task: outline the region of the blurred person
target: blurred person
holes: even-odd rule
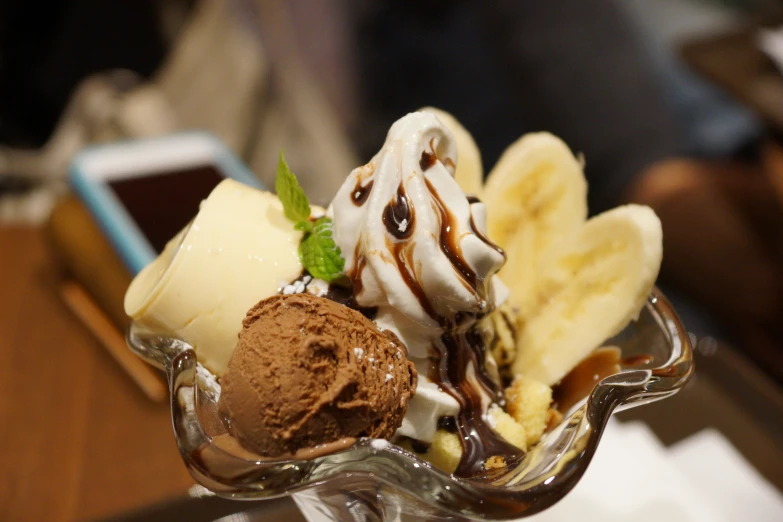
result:
[[[577,152],[585,153],[591,214],[622,203],[637,202],[653,206],[664,225],[664,259],[662,281],[698,301],[711,315],[680,301],[677,305],[692,332],[715,335],[725,325],[735,338],[752,339],[753,348],[773,345],[783,336],[776,319],[783,313],[783,268],[779,251],[783,215],[766,179],[755,167],[715,162],[694,156],[635,30],[613,0],[565,0],[557,2],[523,2],[492,0],[480,3],[396,0],[353,9],[362,109],[366,122],[357,141],[365,158],[382,139],[384,130],[400,115],[429,104],[453,113],[475,136],[487,172],[505,148],[525,132],[547,130],[559,136]],[[781,353],[765,350],[763,356],[779,360]]]

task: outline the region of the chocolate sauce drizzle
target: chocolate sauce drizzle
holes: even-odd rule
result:
[[[329,285],[326,296],[326,298],[348,307],[356,310],[369,319],[374,320],[377,314],[377,307],[363,307],[359,306],[355,299],[355,295],[358,295],[355,289],[344,285],[333,283]]]
[[[374,180],[370,180],[368,184],[364,186],[361,185],[362,180],[358,178],[356,185],[351,193],[351,200],[353,204],[360,207],[366,202],[369,197],[373,186]]]
[[[470,224],[471,232],[475,235],[487,245],[494,249],[506,259],[506,254],[504,250],[492,241],[476,226],[472,213],[471,211]],[[482,203],[479,197],[475,195],[465,195],[470,205],[478,203]]]
[[[493,381],[485,371],[486,344],[474,327],[462,332],[447,332],[434,345],[435,349],[440,352],[432,369],[430,378],[456,399],[460,407],[456,420],[456,425],[463,448],[462,457],[454,475],[466,477],[477,477],[485,474],[484,463],[491,456],[502,456],[508,465],[513,465],[523,457],[523,451],[509,443],[487,425],[482,414],[482,399],[480,393],[469,380],[467,375],[468,365],[472,364],[481,387],[498,403],[502,398],[502,389],[499,384]]]
[[[419,163],[420,167],[423,172],[430,168],[436,163],[438,159],[436,155],[425,150],[422,153],[421,158]]]
[[[451,433],[457,433],[458,431],[455,418],[450,416],[444,416],[439,418],[437,424],[437,428]]]
[[[415,226],[415,215],[414,210],[409,203],[408,198],[402,183],[398,186],[396,197],[391,199],[384,209],[382,220],[388,232],[400,241],[409,238],[413,233]]]
[[[441,250],[460,275],[465,286],[476,294],[477,298],[483,301],[487,296],[487,286],[484,280],[477,275],[464,258],[460,243],[459,231],[453,216],[446,207],[434,187],[429,180],[425,179],[425,183],[440,215],[440,234],[439,241]]]
[[[491,456],[501,456],[509,465],[521,458],[523,451],[507,442],[486,424],[483,417],[481,392],[467,379],[468,364],[472,363],[478,383],[494,402],[502,404],[504,400],[502,388],[488,373],[485,366],[487,345],[476,326],[482,315],[488,313],[488,309],[475,314],[458,314],[454,324],[447,324],[444,318],[438,318],[446,332],[435,345],[437,363],[429,376],[460,403],[460,411],[455,422],[463,447],[463,455],[455,474],[462,476],[476,476],[484,473],[484,461]],[[447,257],[467,288],[473,291],[477,298],[486,302],[489,295],[488,281],[478,276],[466,260],[462,251],[456,219],[443,202],[433,184],[425,178],[425,183],[431,195],[433,203],[440,217],[440,234],[439,241],[442,252]],[[471,227],[476,235],[491,247],[503,253],[499,248],[477,231],[471,215]]]
[[[356,244],[354,252],[354,266],[351,272],[347,274],[351,282],[353,290],[352,300],[353,299],[361,294],[363,289],[362,273],[366,265],[366,258],[360,255],[360,246],[362,242],[360,237]]]
[[[412,256],[413,252],[413,247],[412,243],[396,241],[397,242],[387,242],[387,246],[391,251],[399,272],[402,276],[403,280],[420,304],[423,310],[431,317],[437,319],[439,317],[428,297],[415,272],[415,264]]]
[[[424,172],[433,166],[439,159],[434,149],[434,138],[432,138],[429,143],[430,148],[429,152],[425,150],[422,153],[419,164],[422,172]]]
[[[478,320],[489,312],[488,308],[478,313],[460,313],[455,318],[455,324],[449,324],[443,317],[437,318],[446,332],[434,345],[434,362],[429,377],[457,400],[460,407],[456,420],[456,426],[463,448],[463,454],[455,474],[459,476],[477,476],[485,474],[484,463],[491,456],[502,456],[508,465],[512,465],[524,456],[522,450],[507,442],[487,425],[483,417],[481,393],[467,377],[468,365],[472,363],[478,383],[494,402],[504,404],[503,387],[488,374],[485,364],[487,344],[477,328]],[[434,206],[440,217],[440,248],[449,260],[465,285],[482,301],[486,301],[489,294],[488,280],[479,277],[466,261],[462,252],[456,219],[446,206],[430,181],[425,178],[425,183],[431,195]],[[474,234],[484,242],[504,255],[502,251],[477,230],[471,215],[471,228]]]
[[[417,299],[423,309],[429,316],[436,319],[437,315],[422,286],[415,271],[415,264],[413,258],[413,252],[414,244],[408,241],[412,234],[415,227],[415,212],[408,200],[403,184],[400,183],[395,197],[391,199],[384,209],[382,220],[386,229],[395,240],[391,240],[387,236],[386,244],[406,285]],[[357,281],[357,273],[350,276],[354,282],[354,290],[361,287],[361,281]],[[361,263],[362,259],[357,258],[355,262],[357,267]]]
[[[454,161],[450,158],[440,159],[434,149],[434,138],[431,138],[429,142],[430,151],[424,150],[422,153],[419,164],[423,173],[433,166],[436,162],[440,160],[444,166],[454,169],[456,168]]]
[[[595,385],[604,378],[620,372],[621,354],[620,349],[615,347],[603,347],[597,349],[584,359],[561,380],[558,384],[553,387],[553,407],[563,413],[567,413],[574,405],[589,395]]]

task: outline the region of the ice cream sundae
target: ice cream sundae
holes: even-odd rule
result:
[[[573,404],[573,397],[564,398],[564,386],[597,349],[637,316],[657,277],[662,255],[660,223],[651,209],[629,204],[588,219],[583,165],[560,139],[545,133],[528,135],[511,145],[484,182],[478,150],[468,132],[451,116],[433,108],[405,115],[392,126],[381,149],[367,164],[352,170],[327,209],[312,208],[281,154],[275,195],[226,180],[214,190],[188,228],[171,241],[161,256],[135,279],[126,296],[126,310],[136,323],[159,334],[182,339],[194,347],[199,361],[221,384],[219,408],[228,433],[243,449],[264,459],[300,456],[302,451],[363,437],[387,439],[455,476],[479,478],[518,462]],[[601,369],[587,380],[588,387],[607,374]],[[611,367],[613,350],[599,352]]]

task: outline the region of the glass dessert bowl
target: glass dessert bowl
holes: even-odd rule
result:
[[[171,394],[171,414],[176,441],[187,468],[196,481],[219,496],[239,500],[258,500],[291,494],[309,520],[508,520],[532,515],[551,506],[565,496],[581,478],[596,451],[604,429],[612,413],[668,397],[682,388],[694,371],[691,338],[669,302],[656,290],[650,296],[638,319],[605,344],[621,348],[619,371],[598,381],[587,395],[566,411],[562,420],[514,466],[503,469],[489,479],[457,478],[438,469],[409,452],[385,440],[365,439],[345,440],[299,460],[272,458],[257,461],[239,448],[226,445],[221,440],[227,429],[218,412],[219,386],[211,375],[199,367],[195,351],[186,342],[153,334],[134,324],[128,335],[128,344],[139,356],[166,372]]]

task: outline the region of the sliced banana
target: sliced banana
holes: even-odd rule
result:
[[[518,338],[518,353],[513,366],[514,374],[521,374],[551,386],[559,381],[597,346],[620,331],[632,320],[636,319],[656,280],[662,258],[662,231],[660,221],[652,209],[645,206],[627,205],[610,210],[587,221],[553,262],[554,273],[570,274],[565,280],[543,280],[541,286],[550,292],[540,296],[546,303],[536,314],[523,318]]]
[[[425,107],[420,110],[432,113],[454,134],[457,145],[457,152],[458,156],[455,173],[455,179],[464,193],[470,195],[481,196],[483,185],[483,169],[480,152],[472,136],[459,122],[456,118],[449,113],[433,107]]]
[[[519,308],[521,317],[526,319],[545,303],[543,297],[548,291],[540,286],[542,276],[551,266],[554,257],[564,244],[568,244],[587,218],[587,185],[581,165],[563,141],[548,133],[526,134],[506,150],[487,178],[482,200],[487,204],[488,236],[506,250],[508,260],[499,275],[511,292],[510,302]]]

